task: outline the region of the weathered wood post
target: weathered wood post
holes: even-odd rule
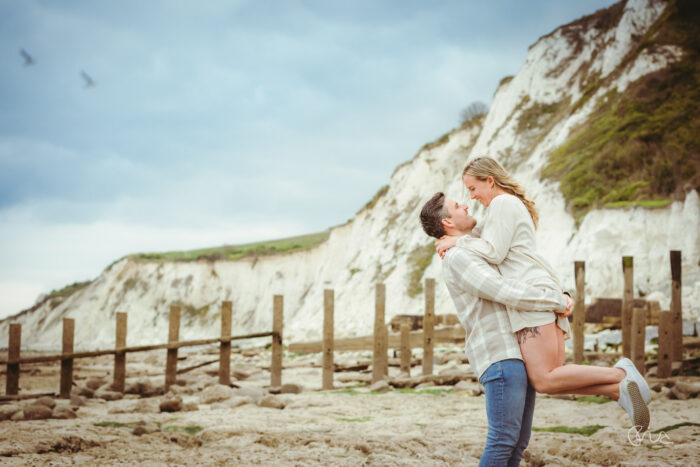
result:
[[[167,349],[165,384],[165,392],[167,393],[171,385],[176,384],[177,362],[178,348],[175,346]],[[171,345],[176,345],[179,340],[180,316],[180,307],[174,305],[170,307],[169,324],[169,334],[168,343]]]
[[[633,310],[634,303],[633,257],[629,256],[622,256],[622,264],[624,280],[623,298],[621,312],[622,340],[622,349],[623,357],[631,358],[632,338],[632,323],[634,311]]]
[[[271,386],[282,386],[282,366],[283,348],[282,344],[283,322],[283,295],[275,295],[273,298],[273,330],[271,355]]]
[[[383,363],[384,375],[388,376],[389,372],[388,353],[389,347],[388,349],[389,343],[389,327],[385,322],[383,326],[384,340],[384,351],[383,355],[384,355]]]
[[[670,251],[671,271],[672,280],[671,303],[671,310],[673,318],[673,343],[674,343],[672,360],[676,362],[682,362],[683,358],[683,328],[682,317],[681,288],[681,251],[677,250]]]
[[[647,307],[641,308],[634,308],[631,330],[631,359],[638,371],[643,375],[646,373],[645,362],[645,332]]]
[[[423,323],[423,356],[422,365],[423,375],[432,375],[433,371],[433,355],[434,339],[433,341],[435,313],[434,307],[435,303],[435,280],[431,278],[425,279],[425,313]]]
[[[373,353],[372,376],[372,382],[378,381],[384,378],[388,369],[387,352],[388,349],[387,334],[385,323],[385,284],[380,283],[376,285],[375,294],[375,311],[374,334]]]
[[[20,365],[19,362],[20,358],[21,336],[21,323],[11,323],[9,329],[8,358],[6,380],[6,395],[17,395],[19,390]]]
[[[400,365],[400,371],[410,377],[411,361],[410,332],[409,324],[405,323],[402,323],[400,329],[401,342],[400,353],[401,362]]]
[[[231,370],[230,366],[231,354],[231,339],[230,341],[232,324],[232,301],[223,301],[221,307],[221,335],[219,365],[219,384],[230,386],[231,384]]]
[[[575,271],[576,294],[574,303],[573,318],[573,356],[575,365],[583,362],[584,338],[585,310],[585,261],[575,261],[574,265]]]
[[[62,350],[60,381],[60,397],[69,399],[72,387],[73,365],[73,359],[72,355],[74,350],[74,319],[64,318],[63,323]]]
[[[126,353],[122,349],[126,347],[127,325],[127,313],[121,312],[117,312],[116,315],[115,347],[114,368],[114,374],[113,387],[116,391],[124,393],[125,388],[126,364]]]
[[[333,388],[334,370],[334,364],[333,360],[334,354],[334,293],[333,289],[324,289],[324,310],[323,333],[323,362],[322,389],[327,390]]]
[[[659,314],[658,341],[658,355],[657,378],[666,378],[671,376],[674,347],[673,336],[673,315],[671,311],[661,311]]]

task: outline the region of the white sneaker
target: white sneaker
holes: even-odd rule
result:
[[[650,416],[648,408],[635,381],[628,381],[625,379],[619,383],[619,398],[618,403],[628,414],[632,421],[633,425],[639,433],[646,431],[648,428],[650,420]]]
[[[646,381],[630,359],[626,358],[621,358],[613,367],[624,369],[622,370],[626,372],[626,376],[623,380],[623,382],[635,382],[646,404],[649,404],[651,400],[651,391]],[[622,388],[619,392],[622,393]]]

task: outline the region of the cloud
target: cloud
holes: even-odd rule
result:
[[[19,285],[25,299],[40,289],[52,288],[93,276],[117,257],[134,251],[190,248],[306,233],[345,222],[385,183],[397,165],[413,157],[419,148],[457,125],[461,109],[475,99],[488,103],[501,77],[518,71],[532,42],[555,27],[613,1],[575,2],[418,2],[301,2],[205,1],[45,2],[31,1],[0,3],[0,40],[8,46],[0,50],[0,182],[0,281]],[[17,51],[25,47],[37,60],[36,66],[23,67]],[[78,73],[84,69],[99,83],[86,91]]]

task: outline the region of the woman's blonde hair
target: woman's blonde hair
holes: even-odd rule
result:
[[[469,162],[463,171],[462,178],[466,175],[470,175],[480,180],[485,181],[489,176],[493,177],[495,184],[505,191],[519,198],[523,203],[531,216],[535,228],[537,228],[539,216],[534,202],[526,198],[525,191],[508,173],[500,164],[490,157],[478,157]]]

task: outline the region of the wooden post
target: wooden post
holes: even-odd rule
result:
[[[631,329],[631,359],[638,371],[643,375],[646,373],[645,360],[645,331],[647,307],[634,309]]]
[[[60,397],[65,398],[70,398],[72,386],[73,368],[73,359],[72,355],[74,350],[74,319],[64,318],[63,323],[62,351],[63,357],[61,360],[60,387]]]
[[[6,383],[6,395],[17,395],[19,390],[19,386],[20,366],[19,361],[20,357],[21,337],[21,324],[17,323],[11,323],[9,329],[8,356]]]
[[[273,326],[271,366],[271,386],[282,386],[282,364],[283,350],[282,343],[283,321],[283,295],[275,295],[273,299]]]
[[[374,334],[373,359],[372,370],[372,382],[378,381],[384,378],[388,369],[387,350],[388,350],[387,331],[385,324],[385,292],[386,294],[385,284],[380,283],[376,285],[375,294],[375,311]]]
[[[114,390],[123,393],[125,389],[126,363],[126,355],[124,351],[115,353],[114,362],[114,377],[113,386]],[[127,314],[123,312],[116,312],[116,325],[115,350],[126,347],[127,325]]]
[[[621,312],[622,338],[622,351],[623,357],[631,358],[631,353],[632,344],[632,323],[634,311],[633,310],[634,303],[633,257],[625,255],[622,259],[622,265],[624,280],[623,298]]]
[[[434,310],[435,300],[435,280],[431,278],[425,280],[425,313],[423,323],[423,356],[422,365],[423,375],[432,375],[433,371],[433,348],[434,344],[433,339],[435,314]]]
[[[334,293],[333,289],[326,289],[324,292],[324,310],[323,333],[323,358],[322,389],[327,390],[333,388],[334,370],[333,364],[334,350]]]
[[[576,290],[573,314],[573,356],[575,365],[583,362],[584,338],[585,310],[585,262],[581,261],[575,261],[574,265],[575,271],[575,278]]]
[[[383,326],[384,340],[383,338],[384,346],[384,352],[381,354],[384,356],[382,364],[384,371],[384,375],[388,377],[389,371],[388,355],[389,335],[389,327],[385,322]]]
[[[411,362],[410,332],[409,324],[403,323],[400,328],[401,336],[400,359],[401,357],[400,369],[401,373],[404,373],[408,376],[410,376]]]
[[[171,385],[176,384],[177,360],[178,348],[167,349],[165,380],[165,392],[167,393]],[[180,315],[180,307],[176,306],[170,306],[169,325],[169,333],[168,344],[178,343],[179,339]]]
[[[659,314],[658,341],[658,355],[657,378],[663,378],[670,377],[672,372],[673,350],[673,316],[671,311],[661,311]]]
[[[673,349],[672,360],[675,362],[682,362],[683,358],[683,346],[682,342],[683,336],[681,293],[681,251],[675,250],[670,251],[671,271],[672,280],[671,301],[671,310],[673,318]]]
[[[220,344],[219,371],[219,384],[230,386],[231,384],[231,370],[230,366],[231,352],[231,341],[229,340],[222,340]],[[222,339],[226,339],[231,337],[232,319],[232,301],[223,301],[221,307],[221,335]]]

